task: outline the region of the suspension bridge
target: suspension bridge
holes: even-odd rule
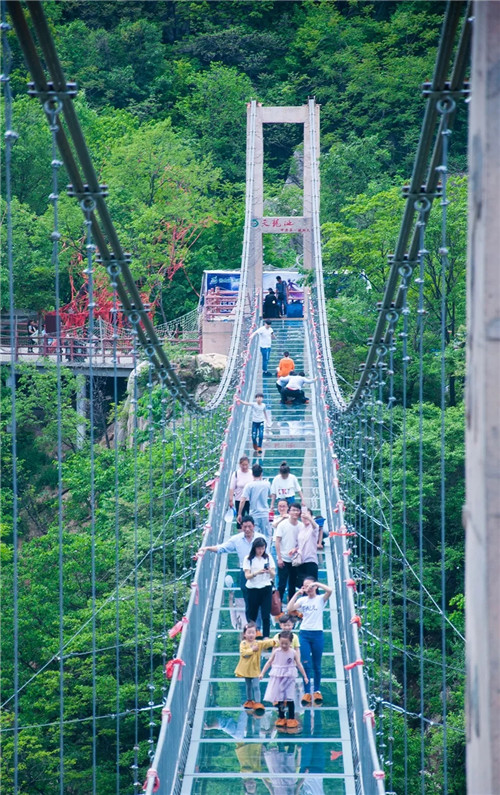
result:
[[[25,621],[27,576],[19,541],[17,505],[21,474],[16,467],[18,404],[15,373],[21,356],[30,361],[29,340],[19,341],[13,319],[1,352],[10,362],[13,534],[12,682],[4,686],[2,735],[10,740],[9,793],[39,791],[25,780],[34,751],[23,741],[28,731],[47,733],[58,774],[52,792],[217,794],[223,792],[397,795],[429,792],[430,770],[439,778],[439,792],[448,793],[453,754],[465,744],[464,726],[447,725],[447,704],[452,686],[463,677],[464,636],[452,617],[446,595],[445,522],[445,303],[441,307],[441,435],[435,448],[440,462],[437,506],[442,535],[431,581],[424,570],[424,294],[427,221],[436,199],[441,213],[442,301],[446,302],[448,152],[458,104],[470,96],[466,75],[472,25],[470,6],[459,1],[447,4],[434,74],[424,89],[426,108],[404,211],[373,336],[350,398],[340,388],[330,348],[321,253],[319,156],[320,110],[314,99],[299,107],[265,107],[252,100],[247,107],[246,194],[241,270],[228,363],[217,390],[206,405],[197,402],[181,380],[139,294],[106,203],[106,189],[98,181],[73,103],[76,87],[66,81],[41,4],[9,1],[2,25],[4,47],[6,220],[11,318],[15,318],[10,163],[17,136],[11,122],[8,30],[14,28],[32,78],[30,94],[42,104],[50,127],[52,184],[55,329],[49,355],[56,371],[57,435],[56,519],[51,541],[57,615],[51,627],[51,654],[31,667],[24,664],[22,626]],[[235,531],[227,515],[229,482],[241,455],[251,451],[249,401],[261,390],[272,417],[259,461],[270,477],[284,458],[302,481],[305,503],[324,518],[328,534],[319,556],[319,580],[334,589],[325,616],[322,706],[298,706],[299,731],[279,733],[273,706],[261,719],[242,710],[245,686],[234,677],[243,611],[236,588],[239,566],[236,555],[197,555],[198,547],[220,543]],[[308,404],[283,406],[273,379],[263,377],[257,342],[250,334],[260,325],[263,258],[263,124],[298,123],[304,128],[303,242],[307,283],[303,320],[275,319],[270,372],[286,349],[313,380]],[[88,579],[87,616],[81,626],[70,620],[64,591],[72,570],[72,528],[66,528],[62,385],[66,358],[84,357],[90,411],[84,523],[89,537],[82,560]],[[469,650],[469,793],[494,793],[500,788],[498,718],[494,718],[495,654],[480,662],[484,639],[475,622],[482,613],[495,643],[499,635],[489,608],[493,584],[471,551],[469,576],[485,582],[470,604],[474,649]],[[59,171],[63,162],[84,216],[88,312],[87,343],[68,341],[61,328],[59,273]],[[490,252],[494,238],[476,208],[483,199],[491,222],[495,190],[481,171],[481,142],[500,167],[486,120],[499,53],[500,16],[494,3],[478,4],[472,78],[478,82],[471,173],[484,181],[484,197],[473,186],[478,237],[470,244]],[[118,424],[118,382],[123,355],[130,371],[146,360],[147,380],[134,379],[130,404],[131,450],[127,465],[117,437],[106,461],[114,495],[103,510],[99,439],[95,433],[93,381],[104,363],[114,383],[113,423]],[[110,323],[101,347],[92,289],[97,268],[106,268],[112,291]],[[417,316],[419,410],[411,416],[407,406],[409,316]],[[58,710],[44,723],[26,723],[25,714],[47,686],[57,696]],[[482,502],[483,531],[477,529],[468,485],[467,518],[482,549],[494,550],[489,498]],[[75,732],[79,733],[91,774],[82,786],[73,779]],[[467,466],[471,484],[484,475],[483,447],[476,439]],[[485,439],[498,422],[488,394],[487,408],[473,427]],[[491,329],[488,345],[498,344],[498,306],[484,310]],[[431,653],[424,632],[428,618],[440,639],[440,655]],[[84,686],[86,713],[70,712],[71,695]],[[470,344],[476,375],[485,375],[475,338]],[[117,326],[120,312],[127,316],[130,330],[124,343]],[[407,471],[410,444],[417,448],[417,473]],[[122,496],[126,476],[132,484],[132,498]],[[113,757],[114,775],[101,769]],[[402,641],[395,634],[396,620],[403,625]],[[415,302],[408,296],[415,282]]]

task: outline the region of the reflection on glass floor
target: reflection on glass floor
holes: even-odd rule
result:
[[[355,792],[343,678],[340,683],[336,677],[344,673],[334,656],[334,630],[330,611],[325,611],[325,646],[322,669],[322,690],[324,705],[320,708],[302,706],[303,685],[301,677],[297,679],[295,705],[299,727],[291,732],[276,729],[277,709],[268,703],[261,719],[248,713],[241,706],[246,699],[244,680],[235,678],[234,671],[239,658],[240,633],[245,621],[244,603],[238,588],[239,567],[236,555],[222,556],[219,577],[219,588],[215,600],[204,668],[194,721],[192,739],[182,787],[182,795],[222,795],[242,793],[261,795],[350,795]],[[284,459],[303,486],[305,502],[315,514],[320,513],[320,497],[315,449],[315,433],[311,403],[299,406],[281,406],[274,378],[263,378],[259,375],[257,389],[262,389],[274,425],[265,438],[262,455],[257,460],[263,465],[264,477],[272,480]],[[301,325],[276,324],[270,368],[273,373],[284,350],[290,350],[298,369],[306,369]],[[328,578],[325,552],[319,558],[319,580],[326,582]],[[233,587],[223,582],[227,574],[232,575]],[[279,631],[279,624],[273,623],[271,636]],[[266,686],[265,680],[261,685],[262,697]],[[270,652],[263,652],[263,664]],[[252,450],[249,437],[246,451]]]

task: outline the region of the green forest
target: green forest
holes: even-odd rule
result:
[[[409,180],[425,104],[420,85],[432,75],[445,4],[440,2],[365,2],[361,0],[181,2],[98,2],[49,0],[43,4],[66,76],[79,85],[75,104],[100,180],[109,186],[109,209],[124,249],[132,254],[133,275],[158,306],[156,322],[169,321],[196,307],[203,269],[239,269],[243,231],[245,184],[246,103],[253,98],[266,105],[303,105],[311,95],[321,106],[321,211],[324,272],[331,346],[343,393],[350,395],[374,327],[404,204],[400,187]],[[65,369],[61,386],[62,441],[58,439],[56,370],[39,371],[27,365],[19,369],[17,397],[17,443],[21,716],[19,790],[23,795],[52,794],[59,764],[58,693],[58,482],[63,482],[65,637],[79,634],[66,659],[65,729],[66,792],[76,795],[88,793],[91,765],[89,723],[82,719],[91,714],[90,655],[91,637],[89,447],[77,448],[76,378]],[[450,248],[446,306],[446,597],[449,619],[464,632],[463,581],[464,419],[466,216],[466,106],[461,102],[450,144],[448,231]],[[15,306],[36,315],[55,308],[52,253],[51,138],[40,104],[26,95],[27,73],[15,35],[11,31],[13,127],[20,135],[12,151]],[[147,551],[165,512],[173,510],[173,493],[162,488],[162,463],[175,460],[175,443],[195,452],[197,431],[188,423],[178,426],[176,439],[162,440],[163,409],[158,389],[142,379],[138,413],[145,422],[133,446],[124,441],[119,450],[120,567],[123,572]],[[441,601],[439,505],[441,222],[436,206],[427,229],[424,356],[424,444],[425,584],[437,602]],[[114,449],[105,432],[115,419],[104,385],[95,386],[105,408],[96,420],[95,484],[98,647],[114,649],[116,612],[114,600],[115,512]],[[401,505],[403,465],[409,473],[406,493],[411,540],[407,559],[417,562],[419,399],[416,312],[409,315],[407,400],[409,447],[402,450],[402,371],[400,357],[395,364],[394,459],[382,474],[384,488],[391,478],[394,505]],[[265,203],[267,215],[300,212],[302,198],[299,169],[301,142],[296,125],[268,125],[265,132]],[[139,645],[146,651],[139,703],[148,703],[149,629],[153,623],[156,699],[167,690],[161,663],[175,648],[162,646],[161,636],[174,618],[160,589],[162,566],[190,568],[195,539],[188,540],[173,561],[172,545],[158,566],[154,597],[150,596],[146,570],[140,574]],[[130,582],[122,587],[120,608],[121,680],[117,682],[114,651],[98,656],[99,714],[115,712],[117,692],[124,711],[137,697],[129,681],[134,664],[134,588]],[[452,630],[448,632],[448,793],[458,795],[465,791],[464,646]],[[429,610],[425,617],[428,668],[426,793],[442,793],[441,692],[437,673],[441,651],[440,616]],[[85,231],[77,202],[60,191],[61,302],[83,283],[81,254]],[[5,628],[12,622],[12,449],[6,442],[2,448],[2,611]],[[168,483],[177,483],[196,504],[193,527],[206,497],[205,481],[219,458],[215,450],[197,467],[167,468]],[[115,725],[111,719],[99,723],[98,792],[115,793]],[[418,613],[409,616],[408,712],[418,714]],[[274,267],[291,267],[301,253],[297,239],[268,236],[264,262]],[[120,757],[122,792],[133,783],[134,722],[123,721]],[[377,694],[401,700],[402,672],[373,664]],[[419,724],[408,720],[409,793],[420,787]],[[12,779],[12,714],[6,706],[1,717],[3,780]],[[11,697],[13,642],[10,630],[2,636],[4,700]],[[138,751],[140,770],[148,768],[149,714],[140,717]],[[394,743],[393,791],[402,792],[405,763],[400,744]],[[1,435],[11,435],[9,383],[3,372]],[[8,272],[1,269],[1,312],[9,311]],[[402,644],[401,613],[395,611],[393,646]],[[395,509],[393,528],[399,542],[402,537],[401,517]],[[393,713],[394,734],[402,734],[403,716]],[[378,602],[367,605],[374,623],[380,620]],[[189,595],[187,588],[175,596],[181,610]],[[415,307],[417,287],[411,284],[408,300]],[[64,452],[61,471],[56,462],[60,443]],[[115,409],[126,425],[126,404]],[[153,485],[146,473],[152,460]],[[2,235],[3,261],[8,242]],[[60,186],[69,181],[61,169]],[[180,530],[170,523],[171,538]]]

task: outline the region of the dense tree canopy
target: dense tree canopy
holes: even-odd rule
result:
[[[372,333],[403,206],[400,187],[408,179],[424,107],[419,84],[431,76],[444,8],[442,2],[286,1],[171,2],[63,0],[44,4],[66,75],[80,86],[75,103],[99,178],[110,186],[109,207],[125,250],[131,251],[134,277],[158,299],[158,323],[178,316],[196,306],[203,269],[239,268],[244,207],[246,104],[252,97],[268,105],[302,105],[313,94],[321,105],[321,193],[324,270],[332,351],[344,391],[349,395]],[[19,373],[18,448],[22,637],[21,684],[49,660],[53,661],[21,698],[23,721],[35,724],[57,722],[58,673],[52,657],[58,646],[57,572],[58,558],[55,373],[33,373],[28,366]],[[463,543],[460,520],[463,497],[463,404],[466,234],[465,111],[461,105],[452,139],[446,317],[446,365],[447,601],[455,627],[463,629]],[[21,134],[13,149],[13,193],[15,302],[18,307],[36,312],[54,309],[54,275],[51,261],[50,134],[39,104],[26,96],[27,75],[15,37],[10,33],[13,53],[14,128]],[[424,492],[426,583],[435,599],[440,600],[438,570],[440,547],[438,506],[440,410],[439,309],[441,295],[439,218],[433,213],[427,233],[424,352]],[[66,636],[84,627],[91,610],[89,584],[89,451],[76,449],[75,380],[63,371],[62,392],[65,561]],[[301,132],[296,125],[269,125],[265,131],[265,198],[268,214],[292,214],[301,210]],[[110,601],[114,553],[112,453],[102,439],[95,461],[98,525],[98,644],[112,647],[116,606]],[[56,729],[52,724],[45,733],[32,728],[20,733],[22,795],[52,793],[58,762]],[[414,538],[418,502],[417,463],[418,387],[416,285],[409,289],[408,435],[406,495],[412,518],[407,531]],[[111,651],[99,657],[99,701],[102,714],[114,712],[117,684],[125,710],[135,699],[128,675],[133,665],[131,592],[124,586],[120,606],[123,677],[118,684]],[[450,697],[450,795],[463,792],[463,645],[449,633]],[[62,301],[71,299],[71,277],[78,288],[83,280],[79,258],[84,233],[80,209],[61,189],[60,212]],[[12,621],[11,452],[2,446],[3,509],[0,553],[4,564],[3,607],[5,625]],[[133,565],[134,463],[130,447],[120,449],[120,506],[123,541],[118,561],[125,572]],[[66,717],[69,721],[90,713],[89,654],[70,655],[67,660]],[[88,723],[69,725],[65,739],[73,765],[67,776],[68,792],[86,795],[90,768]],[[99,758],[99,793],[114,792],[113,722],[103,720]],[[278,267],[294,265],[301,252],[299,239],[277,235],[265,242],[264,261]],[[384,486],[392,478],[394,505],[402,502],[401,413],[395,409],[393,475],[382,469]],[[417,687],[418,617],[412,613],[409,629],[410,711],[418,712]],[[140,474],[138,549],[148,549],[148,485]],[[428,729],[434,767],[428,774],[428,793],[439,794],[441,752],[437,728]],[[425,619],[428,666],[439,660],[440,642],[436,614],[429,610]],[[122,766],[124,790],[131,785],[133,726],[124,722]],[[12,636],[3,632],[4,682],[12,676]],[[409,747],[412,769],[420,769],[417,725],[410,725]],[[440,689],[429,686],[425,699],[430,716],[440,715]],[[159,563],[154,563],[155,632],[161,622]],[[2,380],[2,432],[9,434],[9,389]],[[140,591],[141,637],[147,638],[149,594]],[[155,438],[152,455],[157,499],[162,444]],[[1,760],[8,777],[12,763],[12,741],[7,733]],[[147,762],[146,717],[140,729],[140,764]],[[395,784],[400,788],[405,762],[399,754],[394,759]],[[5,271],[1,272],[1,309],[9,306]],[[395,396],[402,399],[401,362],[395,366]],[[88,651],[91,641],[89,628],[82,632],[78,648]],[[159,684],[163,683],[160,646],[154,645]],[[394,513],[394,539],[401,542],[401,517]],[[400,695],[402,671],[393,671],[394,692]],[[402,619],[400,610],[393,641],[401,642]],[[383,569],[383,588],[399,590]],[[368,604],[374,622],[386,608]],[[1,728],[11,728],[12,714],[5,710]],[[394,715],[394,732],[401,731],[402,716]],[[147,472],[146,452],[140,449],[139,462]],[[419,787],[418,775],[409,785],[409,792]],[[161,526],[157,504],[152,523]],[[378,675],[389,678],[382,662]]]

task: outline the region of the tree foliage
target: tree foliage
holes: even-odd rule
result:
[[[312,94],[321,105],[321,201],[324,269],[331,345],[344,392],[349,395],[372,332],[402,212],[401,184],[407,179],[425,105],[418,86],[431,75],[445,4],[433,2],[282,2],[146,2],[92,2],[70,1],[44,4],[65,73],[81,88],[75,103],[99,178],[110,186],[109,206],[124,249],[133,253],[133,275],[156,302],[159,322],[173,318],[195,307],[203,269],[239,267],[244,207],[246,104],[253,97],[268,105],[303,105]],[[56,374],[23,368],[18,374],[19,588],[22,645],[20,655],[21,713],[27,725],[47,724],[46,728],[26,728],[20,733],[20,793],[51,793],[58,768],[58,573],[59,557]],[[68,793],[88,793],[92,708],[90,526],[90,450],[76,450],[75,380],[62,369],[64,596],[65,739]],[[107,716],[149,700],[150,613],[156,637],[172,619],[172,590],[167,584],[168,613],[163,612],[163,574],[158,556],[154,559],[152,599],[141,568],[138,578],[138,624],[135,618],[133,584],[124,581],[115,600],[114,454],[102,441],[95,454],[97,601],[98,714]],[[451,150],[448,219],[450,251],[446,280],[446,600],[453,625],[463,631],[463,542],[460,519],[463,496],[463,410],[466,236],[465,111],[459,106]],[[13,33],[14,128],[21,134],[12,151],[15,306],[36,313],[54,309],[54,269],[51,261],[50,136],[42,109],[25,95],[26,71]],[[441,230],[437,205],[426,230],[423,411],[425,585],[439,603],[440,544],[439,510]],[[133,450],[125,445],[119,453],[119,569],[125,577],[149,547],[150,521],[156,534],[161,526],[161,464],[164,453],[171,462],[173,438],[152,443],[153,494],[148,479],[148,433],[141,431],[136,463]],[[418,510],[418,365],[417,286],[409,288],[407,402],[408,444],[403,461],[401,411],[393,413],[395,440],[391,475],[384,447],[382,479],[386,492],[392,479],[394,506],[403,502],[402,468],[406,460],[408,525],[395,509],[393,533],[397,543],[408,533],[408,560],[414,565]],[[268,214],[301,214],[301,125],[268,125],[264,137],[265,208]],[[450,795],[463,792],[463,645],[452,630],[447,632]],[[77,203],[62,194],[66,176],[60,171],[61,301],[71,298],[70,276],[78,289],[84,278],[76,264],[81,251],[84,224]],[[1,545],[4,628],[12,626],[12,461],[9,443],[2,445],[2,506]],[[425,610],[426,709],[438,724],[443,704],[435,675],[440,653],[439,617]],[[98,791],[113,793],[116,719],[105,717],[99,722]],[[418,713],[419,616],[411,606],[408,627],[409,710]],[[292,267],[302,254],[299,237],[272,236],[264,245],[267,264]],[[442,750],[439,726],[431,726],[426,733],[429,793],[440,793]],[[135,722],[130,715],[121,722],[120,786],[131,789]],[[407,733],[409,767],[419,771],[419,724],[394,712],[390,718],[392,735]],[[382,563],[382,589],[394,591],[394,645],[401,647],[403,630],[402,581]],[[156,695],[164,692],[162,644],[153,638]],[[3,630],[4,683],[12,680],[12,632]],[[148,713],[139,717],[139,759],[147,764]],[[388,605],[368,602],[373,626],[388,626]],[[396,340],[395,405],[402,402],[401,340]],[[13,737],[5,732],[2,759],[5,777],[12,773]],[[394,745],[394,782],[400,790],[405,761],[399,744]],[[2,433],[9,441],[9,391],[2,382]],[[167,467],[167,483],[186,484],[194,476],[188,463],[181,473]],[[394,701],[401,701],[403,671],[399,661],[391,674]],[[174,520],[164,541],[168,574],[173,570]],[[388,698],[387,642],[383,637],[379,675]],[[2,310],[9,305],[6,269],[1,270]],[[134,682],[135,631],[140,652],[138,694]],[[408,598],[419,601],[418,584],[409,577]],[[120,663],[116,668],[116,616],[119,620]],[[1,728],[12,728],[12,712],[5,709]],[[153,393],[155,423],[159,422],[159,394]],[[99,392],[102,433],[107,405]],[[410,792],[421,786],[417,772],[407,786]],[[185,427],[176,429],[185,443],[192,431]],[[143,418],[150,412],[144,399],[138,409]]]

